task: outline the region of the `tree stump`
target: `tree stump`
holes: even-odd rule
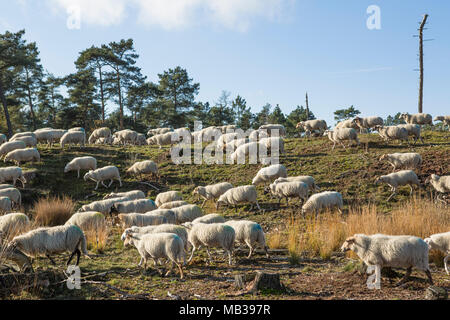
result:
[[[425,299],[428,300],[447,300],[448,298],[448,294],[446,289],[441,287],[433,286],[431,286],[427,288],[425,294]]]
[[[284,290],[284,286],[282,285],[280,281],[279,274],[277,274],[265,273],[261,271],[257,271],[256,274],[255,278],[252,282],[251,281],[247,287],[249,291],[255,293],[260,290],[268,289],[273,290]]]

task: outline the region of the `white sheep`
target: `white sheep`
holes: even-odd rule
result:
[[[158,134],[161,134],[173,131],[173,129],[171,128],[165,127],[167,128],[162,128],[150,129],[148,130],[147,135],[150,136]]]
[[[72,253],[67,263],[69,265],[74,255],[77,254],[77,266],[79,263],[79,259],[82,253],[88,257],[89,257],[86,246],[86,239],[84,233],[78,226],[72,225],[62,225],[64,226],[44,227],[32,230],[22,235],[17,236],[12,239],[10,245],[28,255],[33,257],[45,255],[54,265],[55,263],[49,255],[70,251]]]
[[[170,209],[161,209],[160,208],[144,213],[146,214],[155,215],[159,215],[164,217],[167,219],[167,223],[171,224],[175,224],[177,220],[176,214],[175,211],[174,211]]]
[[[433,249],[441,251],[446,255],[444,259],[444,265],[447,275],[450,275],[450,273],[448,265],[448,260],[450,257],[450,232],[448,232],[444,233],[434,234],[424,239],[424,241],[428,244],[429,248],[429,249]]]
[[[84,205],[78,210],[79,212],[96,211],[100,212],[104,214],[110,214],[112,208],[115,203],[130,200],[127,198],[111,198],[113,199],[108,199],[91,202],[91,203]]]
[[[12,141],[23,141],[26,145],[26,147],[36,147],[37,143],[37,139],[35,137],[31,136],[23,136],[21,137],[17,137],[13,139],[9,140]]]
[[[276,179],[281,177],[286,178],[287,176],[287,170],[285,166],[281,164],[275,164],[270,166],[260,169],[255,176],[252,181],[252,185],[256,185],[263,184],[274,181]]]
[[[409,146],[409,142],[408,137],[409,139],[408,131],[404,128],[400,126],[376,126],[375,128],[378,132],[378,133],[385,141],[392,140],[406,141]]]
[[[20,206],[21,204],[21,194],[19,190],[13,187],[11,188],[0,189],[0,196],[5,197],[7,197],[13,202],[17,205]]]
[[[19,149],[24,149],[26,148],[26,144],[22,141],[9,141],[11,142],[6,142],[1,145],[0,148],[0,157],[1,157],[14,150]]]
[[[168,223],[167,219],[163,216],[159,215],[154,215],[138,213],[130,213],[122,214],[122,213],[118,215],[118,218],[124,228],[128,228],[132,226],[139,226],[158,225]]]
[[[84,231],[90,228],[97,230],[103,227],[106,223],[105,215],[100,212],[96,211],[87,211],[85,212],[79,212],[75,213],[66,221],[65,225],[75,225],[79,227]]]
[[[285,153],[284,142],[283,138],[279,137],[266,137],[268,138],[263,138],[259,140],[260,145],[264,145],[265,146],[268,153],[272,154],[272,151],[275,151],[275,153],[281,154]]]
[[[171,201],[173,202],[168,202],[163,204],[158,208],[161,209],[170,209],[183,206],[186,205],[190,204],[189,203],[185,201]]]
[[[427,125],[425,124],[433,125],[432,118],[433,117],[429,114],[423,113],[419,113],[411,115],[408,113],[402,113],[399,118],[404,120],[409,124]]]
[[[186,222],[182,224],[184,226],[189,228],[190,229],[191,228],[193,224],[200,223],[204,223],[208,224],[213,223],[223,223],[225,222],[225,218],[221,215],[216,213],[212,213],[197,218],[190,222]]]
[[[22,186],[24,187],[26,182],[27,182],[24,176],[21,168],[16,166],[11,166],[13,167],[0,168],[0,183],[2,183],[6,181],[12,181],[12,185],[15,186],[17,180],[19,180],[22,182]]]
[[[264,124],[266,125],[262,125],[257,129],[262,130],[267,130],[268,133],[271,138],[273,133],[274,135],[275,136],[285,136],[286,134],[286,129],[283,125],[279,124]]]
[[[300,121],[296,126],[296,129],[301,129],[305,131],[305,136],[310,136],[311,132],[316,130],[320,132],[321,135],[326,129],[327,131],[327,124],[325,120],[319,120],[317,119],[315,120]]]
[[[352,123],[356,125],[360,128],[360,133],[364,132],[362,131],[364,130],[374,128],[377,126],[383,126],[384,123],[382,118],[380,117],[375,116],[371,116],[369,117],[363,117],[365,118],[357,117],[353,118]]]
[[[399,124],[398,127],[402,127],[406,129],[408,133],[408,136],[413,136],[414,142],[415,143],[420,139],[423,144],[424,142],[424,141],[421,135],[421,129],[420,125],[414,124]]]
[[[54,142],[55,142],[61,139],[61,138],[67,131],[63,130],[45,129],[40,129],[35,131],[36,138],[38,143],[46,143],[50,146],[52,146]]]
[[[226,134],[228,132],[236,130],[238,127],[235,125],[224,125],[222,126],[221,126],[216,127],[222,131],[222,134]]]
[[[0,211],[3,212],[7,213],[12,211],[12,202],[10,198],[6,196],[1,196],[0,194]]]
[[[398,168],[412,169],[416,169],[419,168],[422,163],[422,158],[420,154],[416,153],[395,153],[391,154],[383,154],[379,159],[379,161],[386,160],[390,164],[393,166],[393,172]]]
[[[66,144],[75,144],[73,145],[79,144],[79,145],[84,147],[85,145],[86,140],[86,136],[84,131],[70,131],[70,130],[67,132],[61,137],[60,142],[61,148],[64,148]]]
[[[91,144],[95,143],[97,139],[103,138],[107,139],[111,137],[112,136],[111,131],[108,127],[100,127],[102,128],[95,129],[91,134],[88,139],[88,143]]]
[[[85,132],[85,129],[81,127],[75,127],[68,129],[68,132]]]
[[[344,128],[352,128],[356,130],[356,129],[360,129],[356,123],[352,121],[354,120],[352,119],[348,119],[343,121],[342,121],[336,124],[335,129]]]
[[[234,205],[237,212],[237,204],[244,202],[248,202],[252,204],[250,210],[254,209],[253,208],[254,203],[260,211],[261,209],[257,200],[257,194],[256,189],[254,185],[248,185],[244,186],[241,186],[229,189],[223,194],[219,198],[216,205],[216,209],[218,209],[220,205]]]
[[[31,132],[20,132],[15,134],[9,139],[11,140],[15,139],[15,138],[27,136],[31,136],[35,138],[36,138],[36,137],[35,133]]]
[[[109,188],[113,182],[113,180],[118,180],[121,188],[122,184],[118,168],[115,166],[106,166],[95,170],[91,170],[84,175],[84,180],[86,181],[89,179],[96,182],[96,186],[94,190],[97,190],[100,183],[104,186],[104,187]],[[108,186],[105,185],[103,181],[110,180],[110,182]]]
[[[349,141],[349,146],[352,141],[355,141],[359,147],[360,143],[356,130],[352,128],[338,128],[333,131],[329,130],[325,131],[324,135],[326,135],[333,144],[332,150],[334,150],[336,143],[340,143],[343,147],[345,150],[345,144],[344,146],[343,141]]]
[[[199,217],[203,216],[203,214],[202,210],[199,206],[190,204],[189,204],[178,207],[173,208],[171,209],[174,213],[175,211],[176,218],[176,222],[177,224],[181,224],[186,222],[190,222]]]
[[[442,121],[443,126],[443,130],[444,129],[446,125],[450,131],[450,116],[446,115],[448,116],[436,116],[434,120],[435,121]]]
[[[237,161],[237,163],[241,164],[245,163],[245,160],[247,155],[256,157],[257,155],[258,157],[258,152],[260,145],[258,142],[251,142],[240,145],[233,153],[232,153],[230,158],[233,163]]]
[[[175,143],[177,141],[173,141],[172,136],[173,138],[173,132],[169,132],[162,134],[158,134],[151,137],[147,139],[147,143],[148,145],[152,145],[157,144],[159,147],[159,149],[166,145],[171,145]]]
[[[103,199],[120,198],[127,198],[128,200],[132,200],[141,199],[145,198],[145,194],[143,191],[139,190],[131,190],[133,191],[115,193],[113,192],[109,194],[105,195]]]
[[[141,227],[135,226],[125,229],[121,236],[121,241],[125,241],[127,234],[137,234],[142,235],[150,233],[173,233],[179,236],[183,241],[185,250],[189,250],[188,233],[185,227],[173,224],[162,224],[160,225],[153,225],[145,226]]]
[[[250,250],[249,254],[247,258],[249,259],[254,251],[258,245],[265,250],[266,257],[269,258],[268,248],[266,244],[265,235],[261,226],[261,225],[255,222],[246,220],[230,220],[224,223],[230,226],[235,230],[235,241],[239,244],[247,245]]]
[[[430,283],[433,284],[431,273],[429,269],[428,254],[429,251],[427,243],[422,239],[415,236],[403,235],[395,235],[395,236],[379,234],[370,235],[360,234],[356,234],[351,237],[347,238],[341,247],[341,251],[345,252],[351,250],[356,253],[361,260],[368,266],[375,266],[375,272],[376,278],[374,283],[377,288],[380,288],[381,280],[381,267],[407,268],[406,274],[399,284],[405,283],[411,274],[412,266],[425,272]]]
[[[307,200],[308,196],[309,188],[307,184],[303,182],[299,181],[290,181],[292,182],[274,183],[271,184],[265,189],[265,193],[271,193],[271,195],[277,197],[280,205],[282,198],[286,198],[286,204],[288,205],[289,198],[300,198],[302,201],[302,203]]]
[[[142,174],[151,174],[155,176],[158,176],[158,169],[157,165],[154,161],[148,160],[144,160],[146,161],[137,162],[133,164],[130,168],[125,171],[128,173],[138,175],[142,178]]]
[[[241,138],[242,138],[239,133],[235,132],[230,132],[232,133],[226,133],[221,135],[218,139],[216,145],[216,149],[218,150],[223,149],[221,150],[225,150],[227,144],[234,140]]]
[[[23,213],[14,212],[12,213],[8,213],[0,216],[0,233],[6,238],[10,236],[10,235],[14,235],[20,232],[26,231],[31,225],[30,221],[27,215]]]
[[[439,176],[435,174],[431,174],[426,180],[425,183],[430,183],[433,187],[439,194],[438,193],[437,199],[445,204],[447,204],[445,200],[441,198],[444,194],[449,193],[450,193],[450,175],[446,176]]]
[[[137,136],[135,143],[135,145],[136,145],[140,146],[147,145],[147,143],[145,135],[141,133],[138,133]]]
[[[77,157],[73,159],[68,163],[66,165],[64,169],[64,173],[66,173],[70,171],[77,171],[77,178],[80,178],[80,170],[93,170],[97,169],[97,161],[94,157],[90,156],[86,156],[82,157]]]
[[[225,148],[227,151],[227,153],[232,153],[239,147],[250,142],[250,139],[248,138],[241,138],[239,139],[233,139],[226,143]]]
[[[257,129],[259,130],[252,130],[248,135],[249,142],[256,142],[261,139],[270,137],[270,136],[267,130],[261,129]]]
[[[388,202],[397,192],[397,187],[402,186],[409,185],[410,189],[410,195],[412,195],[413,191],[412,185],[416,185],[420,188],[420,182],[417,176],[414,171],[410,170],[403,170],[379,177],[375,180],[375,184],[378,184],[382,182],[388,184],[393,192],[387,200]]]
[[[228,260],[229,265],[232,265],[232,258],[233,248],[235,240],[235,232],[232,227],[222,223],[215,223],[209,224],[199,223],[197,224],[193,224],[191,229],[188,232],[188,240],[192,247],[192,252],[188,262],[192,260],[195,250],[201,246],[205,246],[210,262],[211,260],[211,255],[209,251],[209,247],[220,247],[224,249],[228,255]]]
[[[273,183],[280,183],[287,182],[300,181],[306,183],[309,189],[309,191],[320,191],[320,189],[317,185],[314,178],[311,176],[291,176],[293,177],[280,178],[276,179]]]
[[[24,149],[18,149],[11,151],[7,154],[6,155],[4,159],[4,162],[10,161],[14,162],[17,166],[19,166],[21,162],[40,162],[40,155],[37,149],[35,148],[28,148]]]
[[[158,194],[156,197],[155,202],[157,206],[158,207],[163,204],[169,202],[182,200],[182,194],[178,191],[166,191],[168,192],[163,192]]]
[[[315,212],[316,218],[320,210],[327,209],[332,210],[330,209],[336,208],[342,215],[343,203],[343,199],[341,193],[334,191],[325,191],[320,193],[315,194],[309,197],[302,207],[302,214],[304,215],[311,212]]]
[[[156,209],[157,208],[154,201],[150,199],[135,199],[137,200],[132,200],[122,201],[114,203],[113,207],[111,208],[113,209],[119,213],[145,213]]]
[[[198,186],[194,189],[192,193],[193,195],[197,195],[203,198],[204,200],[201,207],[203,208],[204,204],[209,200],[214,200],[218,198],[229,189],[233,188],[232,184],[227,182],[223,182],[215,184],[211,185],[203,186]]]

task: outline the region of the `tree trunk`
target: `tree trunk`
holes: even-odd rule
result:
[[[1,74],[0,76],[0,98],[3,105],[4,112],[8,130],[8,140],[12,135],[12,127],[8,110],[5,94],[3,87],[3,84],[1,78]]]
[[[123,116],[123,107],[121,93],[120,76],[120,74],[117,70],[118,93],[119,101],[119,108],[120,106],[119,115],[119,121],[120,129],[122,130],[124,129]]]
[[[33,130],[36,130],[36,119],[33,107],[32,96],[32,95],[29,82],[29,80],[30,82],[28,69],[25,69],[26,73],[27,91],[29,103],[30,111],[32,119]]]
[[[420,74],[419,95],[418,110],[419,114],[423,112],[423,88],[424,76],[423,55],[423,30],[427,20],[428,16],[429,15],[425,14],[422,22],[419,29],[419,54]]]
[[[308,99],[308,95],[306,92],[306,120],[309,120],[309,104]]]

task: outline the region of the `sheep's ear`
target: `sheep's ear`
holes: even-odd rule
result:
[[[354,236],[348,238],[347,237],[346,242],[350,244],[355,242],[356,240]]]

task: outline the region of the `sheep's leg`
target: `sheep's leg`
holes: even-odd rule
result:
[[[190,256],[188,260],[187,261],[188,263],[191,262],[191,261],[193,257],[193,255],[196,249],[196,247],[197,246],[193,245],[192,251]]]
[[[266,254],[266,258],[270,258],[269,251],[268,253],[268,248],[265,244],[264,249]]]
[[[413,190],[412,185],[409,185],[410,189],[410,197],[413,193]]]
[[[450,275],[449,269],[448,266],[448,261],[450,257],[450,254],[448,254],[444,259],[444,264],[445,270],[448,276],[449,275]]]
[[[332,149],[333,151],[335,148],[336,142],[334,142]]]
[[[251,255],[252,255],[254,250],[251,244],[252,243],[250,243],[247,241],[245,241],[246,244],[249,248],[250,249],[249,254],[247,257],[247,259],[250,259]]]
[[[122,183],[120,177],[118,178],[119,182],[119,186],[122,187]]]
[[[286,197],[286,204],[288,207],[289,203],[289,199],[290,198]]]
[[[411,274],[412,270],[412,267],[408,267],[404,276],[397,284],[397,286],[399,286],[406,282],[409,278]]]
[[[380,288],[381,286],[381,267],[380,265],[376,265],[375,268],[375,281],[374,285],[375,283],[375,288]]]
[[[55,261],[53,260],[49,254],[46,254],[46,257],[50,260],[53,265],[56,265]]]
[[[97,182],[96,186],[94,190],[97,190],[99,185],[100,181],[97,181]]]
[[[79,180],[80,176],[80,169],[78,169],[77,172],[77,177]]]
[[[205,199],[202,204],[201,207],[202,209],[204,206],[207,201],[207,199]]]
[[[108,188],[112,185],[113,181],[113,179],[111,179],[109,185],[108,183]]]
[[[391,195],[387,200],[388,203],[395,194],[396,196],[396,191],[397,191],[395,187],[393,189],[393,193]]]
[[[431,273],[429,269],[428,269],[424,271],[427,276],[428,280],[431,286],[432,284],[433,286],[433,282]]]
[[[212,263],[212,259],[209,249],[209,247],[206,247],[206,249],[208,256],[209,262]]]
[[[180,263],[177,263],[177,266],[179,270],[180,274],[180,279],[183,279],[184,277],[183,271]]]
[[[232,265],[232,251],[231,250],[227,250],[229,259],[229,265]]]
[[[257,200],[256,201],[256,205],[258,209],[258,210],[262,210],[261,209]]]

